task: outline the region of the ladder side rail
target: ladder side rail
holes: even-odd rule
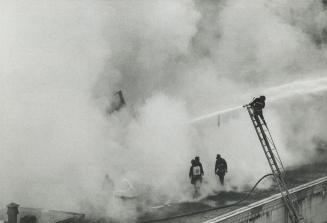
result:
[[[284,170],[284,167],[277,150],[271,135],[269,130],[268,126],[264,124],[263,126],[262,124],[262,128],[261,131],[266,135],[262,137],[264,137],[266,142],[268,143],[270,151],[272,152],[276,161],[276,164],[278,160],[278,162],[281,166],[282,171],[281,172],[285,171]],[[269,133],[269,135],[265,134],[267,132]],[[265,129],[263,128],[264,126],[265,128]],[[266,128],[267,131],[265,131]],[[275,150],[276,154],[274,152]]]
[[[284,173],[285,169],[280,157],[280,156],[277,149],[276,150],[276,146],[273,139],[269,129],[267,125],[267,123],[265,126],[267,130],[271,141],[274,148],[276,152],[277,158],[279,162],[281,165],[283,171]]]
[[[253,116],[252,112],[249,107],[248,109],[248,113],[249,111],[250,116],[255,128],[257,134],[260,140],[260,142],[262,146],[267,159],[271,169],[277,181],[279,180],[277,179],[283,179],[279,176],[281,176],[281,173],[278,167],[278,165],[275,159],[274,155],[269,147],[270,145],[264,132],[262,126],[260,122],[257,126],[261,127],[260,128],[260,132],[258,129],[255,124],[255,120]],[[281,181],[283,182],[279,182],[278,185],[283,196],[284,197],[290,195],[287,192],[285,196],[285,193],[282,191],[286,191],[288,192],[287,189],[285,182]],[[264,149],[267,147],[267,150]],[[288,203],[287,206],[289,206]],[[264,143],[265,141],[265,145]]]
[[[282,177],[279,167],[274,154],[272,151],[271,146],[260,121],[259,119],[260,124],[256,122],[258,121],[254,118],[254,115],[250,107],[248,106],[247,105],[247,109],[261,144],[271,169],[274,175],[275,180],[276,180],[281,193],[283,199],[290,216],[289,216],[292,222],[295,223],[299,223],[299,217],[296,210],[294,206],[294,202],[291,198],[291,196],[288,190],[285,182]],[[267,126],[265,126],[268,131],[270,137],[272,141],[272,145],[276,151],[277,153],[277,150],[273,141],[271,135]],[[265,149],[266,147],[267,151]],[[278,156],[279,158],[279,153]]]
[[[262,127],[261,123],[257,123],[257,126],[256,125],[256,121],[250,107],[247,107],[247,109],[251,118],[253,124],[257,134],[260,142],[265,154],[271,169],[274,175],[279,174],[280,174],[280,171],[277,164],[273,154],[272,153],[270,148],[267,148],[267,151],[264,149],[269,146],[269,142],[268,142]],[[274,164],[276,168],[274,170],[273,166]],[[257,127],[258,126],[260,128],[260,132]],[[272,164],[270,161],[271,159],[273,162]],[[269,157],[268,155],[269,153]]]
[[[278,177],[278,180],[282,188],[284,188],[284,191],[286,195],[292,199],[296,198],[294,197],[296,196],[292,196],[294,195],[290,193],[289,192],[286,185],[285,180],[284,182],[283,177],[279,176],[281,177]],[[293,203],[295,202],[293,201],[292,201]],[[295,200],[296,202],[296,199]]]
[[[296,207],[297,208],[299,208],[299,205],[297,201],[297,197],[293,194],[289,193],[288,189],[287,191],[286,189],[285,191],[288,197],[290,197],[290,198],[292,202]],[[283,187],[287,188],[286,183],[283,178],[284,177],[280,177],[280,179],[279,179],[281,183],[282,185],[283,183]]]
[[[264,145],[264,142],[267,143],[267,140],[264,140],[264,137],[261,136],[265,133],[263,132],[261,127],[261,132],[259,131],[255,124],[252,112],[250,108],[248,108],[248,111],[249,113],[259,139],[262,146],[267,159],[273,173],[277,181],[279,181],[279,179],[282,179],[280,173],[279,169],[278,171],[278,166],[276,161],[272,163],[271,160],[274,160],[274,154],[272,154],[268,147],[266,151],[265,148],[267,147],[265,143]],[[279,186],[283,185],[284,186],[279,188],[281,189],[279,190],[284,191],[286,187],[285,188],[286,184],[283,182],[281,182],[277,184]],[[275,170],[274,168],[273,166],[275,166]],[[266,144],[269,145],[269,144],[270,143]],[[281,194],[284,195],[284,194],[285,193]],[[260,126],[259,124],[258,126]]]
[[[274,147],[275,147],[275,150],[278,157],[278,160],[282,167],[283,173],[285,170],[283,164],[277,150],[273,140],[271,134],[267,125],[265,126],[268,132]],[[289,196],[291,198],[292,202],[296,204],[296,205],[298,209],[299,205],[296,200],[296,196],[294,194],[290,194],[288,190],[286,190],[287,196]],[[288,188],[287,187],[285,180],[284,181],[283,177],[279,177],[280,180],[283,185],[284,188]]]
[[[271,159],[273,163],[276,167],[277,172],[280,176],[281,174],[281,172],[279,168],[278,164],[274,155],[271,149],[269,142],[265,133],[264,132],[262,125],[259,125],[259,128],[262,133],[262,136],[266,144],[267,149],[269,154],[270,154],[271,158]]]

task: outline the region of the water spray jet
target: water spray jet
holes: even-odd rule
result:
[[[291,97],[310,95],[320,94],[327,91],[327,77],[321,77],[323,78],[312,79],[297,81],[292,82],[273,87],[267,89],[262,91],[264,95],[267,95],[267,102],[273,103],[280,100],[284,100]],[[189,124],[193,124],[210,118],[229,113],[234,112],[242,108],[244,106],[234,106],[229,108],[217,111],[204,115],[200,116],[189,121]],[[255,94],[253,92],[247,93],[241,98],[247,97],[246,98],[252,97],[250,96]]]

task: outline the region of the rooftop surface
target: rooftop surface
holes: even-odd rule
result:
[[[279,192],[277,185],[273,185],[267,189],[256,189],[250,197],[243,202],[231,207],[223,208],[219,208],[236,202],[245,197],[248,193],[248,191],[240,192],[228,191],[230,192],[221,192],[196,202],[189,202],[167,205],[145,214],[139,219],[139,222],[163,222],[180,223],[187,222],[192,223],[205,221],[247,205],[254,202],[270,196]],[[287,170],[286,172],[285,179],[289,189],[304,184],[322,177],[327,176],[327,162],[310,164]],[[215,210],[211,209],[218,208]]]

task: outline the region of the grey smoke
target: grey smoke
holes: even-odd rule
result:
[[[0,2],[3,13],[0,22],[3,30],[1,50],[1,123],[1,147],[3,152],[0,171],[2,177],[3,205],[13,200],[24,205],[80,211],[101,209],[101,214],[120,219],[120,210],[128,205],[113,197],[102,199],[101,183],[107,172],[115,183],[116,190],[123,190],[124,179],[128,179],[139,199],[129,205],[131,219],[135,218],[136,206],[146,207],[156,204],[189,200],[192,189],[187,177],[190,161],[195,155],[199,155],[204,165],[207,182],[204,186],[204,195],[212,193],[213,189],[239,189],[253,182],[269,170],[250,122],[245,111],[236,113],[225,119],[219,129],[214,121],[208,121],[195,125],[184,125],[193,118],[210,112],[244,104],[267,88],[299,80],[324,78],[326,70],[326,8],[321,1],[266,1],[262,0],[244,1],[174,0],[114,1],[34,1],[14,2],[5,0]],[[326,125],[324,91],[319,94],[288,98],[267,106],[266,115],[281,155],[287,166],[308,162],[316,156],[316,141],[327,139],[322,128]],[[214,179],[213,166],[216,153],[220,153],[230,164],[226,188],[219,188]],[[112,100],[111,94],[119,89],[123,91],[128,106],[118,112],[108,116],[105,110]],[[243,98],[244,92],[253,92],[250,98]]]

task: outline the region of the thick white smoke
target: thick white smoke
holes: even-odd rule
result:
[[[124,220],[129,221],[135,218],[140,207],[147,207],[157,204],[191,199],[191,186],[188,180],[188,171],[191,159],[198,154],[204,166],[205,176],[204,195],[223,189],[216,183],[213,171],[216,153],[220,153],[228,161],[229,167],[226,189],[239,189],[254,182],[269,170],[246,111],[238,111],[221,117],[221,126],[217,128],[217,120],[211,119],[191,125],[187,122],[195,117],[218,110],[241,105],[248,102],[252,96],[267,93],[267,97],[277,97],[284,88],[276,88],[266,91],[271,87],[304,79],[308,80],[325,77],[326,67],[326,8],[321,1],[266,1],[262,0],[204,1],[187,0],[101,1],[1,1],[2,16],[0,21],[2,29],[1,42],[1,134],[2,159],[0,165],[3,204],[13,201],[29,206],[84,211],[119,219],[121,209],[127,208],[131,211]],[[327,108],[323,98],[325,94],[322,90],[318,96],[300,94],[302,97],[286,97],[267,104],[266,117],[283,159],[290,165],[300,164],[316,157],[316,143],[327,139],[322,130],[326,121],[324,114]],[[119,89],[123,91],[128,106],[118,112],[108,115],[104,109],[110,104],[112,93]],[[106,194],[101,188],[104,175],[108,173],[114,184],[114,194]],[[117,199],[117,194],[138,198],[128,202]]]

